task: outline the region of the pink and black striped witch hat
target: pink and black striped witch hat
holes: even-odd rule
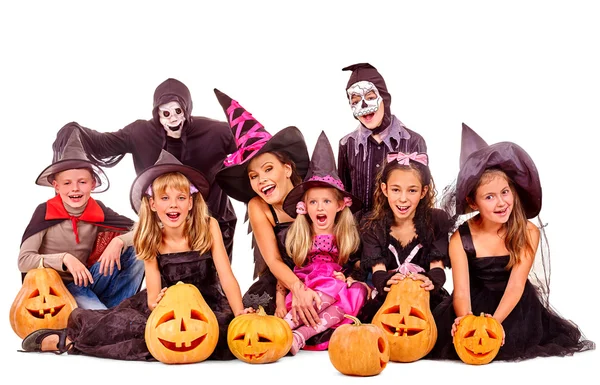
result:
[[[256,194],[252,189],[247,172],[247,167],[251,159],[261,154],[269,152],[285,152],[294,163],[299,176],[304,178],[308,169],[309,157],[306,144],[303,135],[297,127],[289,126],[272,135],[247,111],[235,100],[218,90],[214,89],[215,94],[225,113],[235,139],[238,150],[226,158],[223,166],[216,175],[216,181],[224,192],[232,198],[245,203],[249,202]]]
[[[362,204],[361,200],[345,190],[344,186],[338,175],[333,151],[329,141],[324,131],[322,131],[315,145],[310,163],[308,172],[303,182],[292,189],[285,198],[283,206],[284,211],[294,219],[297,215],[297,205],[302,199],[306,191],[314,187],[319,187],[336,188],[341,192],[348,207],[354,213],[362,208]]]

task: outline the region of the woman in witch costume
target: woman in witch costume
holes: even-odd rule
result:
[[[252,311],[243,307],[239,286],[232,272],[217,221],[208,215],[208,211],[204,198],[208,195],[209,185],[203,174],[190,167],[183,165],[168,152],[163,151],[155,164],[142,172],[133,183],[130,196],[132,207],[140,216],[135,229],[134,244],[139,257],[144,260],[146,276],[146,289],[108,310],[85,310],[78,308],[71,313],[66,329],[41,329],[30,334],[22,341],[22,350],[28,352],[48,352],[78,354],[125,360],[154,360],[146,345],[145,332],[147,319],[162,297],[166,289],[180,281],[195,285],[217,318],[219,325],[219,339],[216,347],[209,359],[226,360],[235,358],[227,346],[227,329],[230,321],[237,315]]]
[[[306,287],[293,271],[294,263],[285,250],[285,240],[288,228],[293,222],[293,218],[283,210],[284,199],[294,186],[301,183],[308,169],[309,157],[304,137],[298,128],[292,126],[281,130],[272,137],[259,122],[235,100],[215,88],[215,93],[226,114],[238,146],[238,150],[226,159],[223,168],[216,174],[216,181],[229,196],[247,204],[248,216],[253,237],[255,256],[255,275],[259,278],[244,295],[244,305],[256,308],[263,306],[268,314],[276,314],[282,317],[287,313],[285,306],[285,295],[289,289],[292,294],[292,313],[295,321],[316,327],[320,320],[314,306],[322,301],[316,292]]]
[[[459,324],[466,314],[483,314],[496,319],[503,327],[503,344],[495,359],[514,361],[544,356],[562,356],[595,348],[595,343],[586,339],[574,323],[559,316],[549,305],[548,296],[547,277],[537,275],[533,266],[541,234],[544,230],[528,220],[537,217],[541,209],[542,192],[537,168],[529,155],[519,146],[508,141],[489,145],[471,129],[463,124],[460,165],[455,194],[449,194],[457,215],[475,213],[451,235],[449,251],[453,274],[454,292],[433,312],[439,332],[436,344],[428,358],[458,359],[452,339]],[[547,258],[542,247],[540,259]]]

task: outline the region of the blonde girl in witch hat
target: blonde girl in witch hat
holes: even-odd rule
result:
[[[317,306],[319,321],[318,326],[314,327],[295,321],[292,312],[292,294],[286,296],[286,307],[289,312],[284,318],[293,330],[293,344],[290,351],[293,356],[305,346],[308,339],[315,335],[350,321],[343,314],[356,316],[365,302],[369,290],[367,285],[345,275],[342,268],[352,254],[356,252],[360,245],[360,239],[353,213],[361,208],[361,202],[351,194],[345,191],[335,169],[335,159],[329,141],[323,131],[318,139],[312,156],[309,170],[304,182],[293,188],[286,198],[283,207],[286,212],[295,219],[286,239],[286,250],[295,263],[294,272],[306,287],[317,292],[322,302]],[[327,348],[328,343],[323,343],[312,350],[323,350]]]
[[[573,322],[563,318],[548,304],[548,277],[534,276],[532,269],[541,238],[545,239],[544,227],[538,227],[529,220],[538,216],[542,205],[542,190],[537,169],[529,154],[515,143],[503,142],[489,145],[469,127],[463,124],[460,169],[456,182],[456,192],[450,195],[457,215],[471,214],[470,219],[460,225],[450,238],[449,253],[452,266],[454,291],[434,312],[439,331],[436,345],[430,354],[430,358],[458,359],[452,341],[456,328],[467,314],[485,314],[496,319],[503,327],[503,344],[495,359],[514,361],[544,356],[562,356],[595,348],[595,343],[586,339]],[[538,258],[547,258],[543,248]],[[549,273],[549,269],[541,273]]]

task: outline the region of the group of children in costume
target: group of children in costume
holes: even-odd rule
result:
[[[535,164],[524,150],[510,141],[489,145],[471,129],[463,124],[460,170],[454,189],[448,189],[445,209],[436,208],[436,187],[431,173],[424,139],[391,114],[391,98],[382,75],[370,64],[360,63],[343,69],[352,71],[346,92],[358,128],[340,140],[337,164],[328,138],[322,131],[310,158],[303,135],[297,127],[287,127],[272,135],[246,109],[221,91],[214,91],[225,113],[227,123],[191,116],[191,97],[185,85],[171,78],[157,87],[154,98],[153,119],[137,121],[114,133],[100,133],[72,122],[61,129],[54,144],[55,160],[38,178],[37,184],[54,186],[57,196],[38,207],[24,235],[18,263],[22,274],[40,263],[59,271],[78,302],[65,329],[34,331],[23,340],[22,351],[52,351],[128,360],[153,360],[143,340],[146,320],[169,286],[181,281],[196,285],[220,322],[219,342],[210,359],[234,359],[226,343],[227,328],[233,317],[262,308],[288,322],[293,334],[292,356],[301,349],[326,350],[332,330],[348,321],[345,313],[369,322],[382,304],[390,286],[404,279],[418,280],[429,293],[439,338],[428,359],[458,359],[451,338],[462,318],[469,313],[485,313],[502,323],[506,340],[496,359],[515,360],[595,349],[595,343],[585,339],[576,325],[553,312],[544,294],[548,291],[528,279],[537,253],[541,229],[530,222],[541,210],[541,186]],[[132,153],[137,175],[131,189],[130,204],[139,217],[135,224],[90,197],[90,193],[108,187],[101,166],[113,166],[127,153]],[[229,198],[245,202],[255,256],[255,282],[243,296],[231,268],[233,231],[236,221]],[[451,295],[444,287],[447,267],[452,269],[454,289]],[[110,296],[116,286],[120,297]],[[139,289],[145,276],[145,289]]]

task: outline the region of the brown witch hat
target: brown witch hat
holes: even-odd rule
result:
[[[467,207],[466,197],[471,193],[485,170],[495,168],[504,171],[514,183],[518,194],[522,202],[527,218],[534,218],[539,214],[542,204],[542,191],[538,171],[532,159],[526,151],[516,144],[511,142],[500,142],[489,146],[484,140],[463,122],[462,127],[462,137],[460,161],[460,169],[456,184],[456,214],[464,214]]]

